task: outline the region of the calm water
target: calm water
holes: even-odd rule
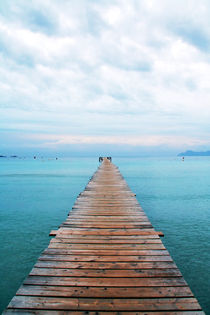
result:
[[[76,158],[78,159],[44,160],[0,160],[0,240],[1,248],[0,271],[0,311],[4,309],[17,290],[23,280],[29,272],[40,254],[49,242],[48,232],[52,229],[57,228],[62,221],[64,221],[78,194],[82,191],[98,165],[98,158]],[[210,158],[186,158],[185,163],[176,158],[116,158],[112,161],[117,164],[132,190],[136,193],[139,201],[156,229],[164,232],[166,236],[162,239],[206,313],[210,315],[210,275],[209,271],[210,251],[210,231],[209,227],[210,219]]]

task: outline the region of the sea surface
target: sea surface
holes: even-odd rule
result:
[[[0,165],[0,291],[0,312],[5,308],[33,266],[40,254],[47,246],[50,239],[48,235],[51,229],[56,229],[64,221],[76,198],[83,189],[98,166],[98,158],[40,159],[6,159],[0,158]],[[210,194],[210,157],[187,157],[184,162],[179,158],[113,158],[113,162],[117,165],[133,192],[137,194],[137,198],[155,228],[164,232],[165,236],[162,240],[166,246],[207,315],[210,314]]]

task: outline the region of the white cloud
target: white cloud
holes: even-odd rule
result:
[[[210,63],[207,46],[210,33],[209,21],[210,13],[210,4],[205,0],[198,2],[192,0],[189,7],[182,0],[174,1],[164,0],[160,2],[155,0],[135,1],[116,0],[112,1],[47,1],[43,3],[39,0],[29,2],[22,0],[7,4],[7,13],[0,18],[0,104],[4,112],[2,126],[6,129],[24,130],[30,133],[30,128],[35,132],[48,132],[49,128],[56,141],[56,133],[67,133],[76,135],[85,134],[92,142],[97,141],[94,135],[99,134],[110,141],[122,141],[116,137],[124,133],[126,141],[122,143],[143,145],[143,140],[134,140],[137,134],[143,135],[149,145],[166,144],[175,145],[174,137],[181,143],[190,143],[195,145],[201,139],[201,144],[208,140],[210,107],[208,101],[210,97],[209,80]],[[9,108],[15,108],[16,116],[11,119],[11,112]]]
[[[105,145],[115,145],[113,144],[122,145],[136,146],[153,147],[165,145],[171,147],[175,147],[179,148],[187,145],[191,146],[210,145],[210,140],[205,140],[197,138],[190,137],[174,136],[135,136],[137,135],[131,137],[122,135],[118,136],[98,136],[76,135],[64,134],[60,135],[56,134],[32,134],[28,135],[22,135],[19,137],[25,140],[30,139],[37,141],[41,141],[43,147],[58,147],[61,145],[84,144],[87,145],[87,144],[94,145],[92,144]]]

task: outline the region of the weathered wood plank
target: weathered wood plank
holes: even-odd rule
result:
[[[53,310],[47,311],[49,310],[44,310],[24,309],[9,309],[5,311],[4,310],[3,314],[10,315],[18,315],[22,314],[26,315],[33,314],[38,315],[36,314],[43,315],[73,315],[154,315],[154,312],[142,311],[134,311],[136,312],[128,311],[77,311],[72,311],[64,310],[66,311]],[[192,311],[157,311],[156,310],[155,315],[205,315],[205,313],[201,311],[194,311],[190,310]]]
[[[140,244],[162,244],[161,240],[157,238],[156,239],[152,238],[148,239],[144,238],[144,239],[118,239],[93,239],[87,238],[89,239],[81,238],[61,237],[56,237],[50,241],[51,244],[54,243],[77,244],[82,244],[86,245],[94,244],[110,246],[119,245],[125,246],[132,245],[138,246]]]
[[[126,242],[126,240],[131,240],[133,241],[138,240],[136,241],[141,240],[146,239],[144,240],[151,239],[156,239],[160,240],[159,236],[158,234],[140,235],[89,235],[81,234],[81,235],[63,234],[61,231],[56,238],[61,238],[70,239],[74,240],[74,239],[93,240],[104,240],[108,241],[115,240],[122,240]]]
[[[130,270],[120,269],[114,270],[116,269],[108,270],[105,269],[101,270],[95,270],[87,269],[83,270],[79,269],[66,269],[62,268],[58,269],[52,268],[38,268],[34,267],[30,273],[29,275],[32,276],[50,276],[55,277],[53,276],[66,277],[114,277],[130,278],[159,277],[181,277],[181,273],[180,272],[177,268],[171,269],[138,269]]]
[[[41,268],[67,268],[74,269],[72,268],[81,269],[98,269],[96,270],[105,269],[141,269],[141,270],[148,269],[164,269],[177,268],[176,264],[173,262],[158,261],[154,262],[100,262],[80,262],[52,261],[38,260],[34,267]]]
[[[50,286],[28,285],[22,285],[18,291],[17,290],[17,295],[42,296],[52,296],[75,297],[79,297],[112,298],[150,298],[154,297],[158,298],[173,297],[194,297],[189,287],[185,286],[157,287],[116,287],[118,288],[110,287],[92,287],[94,286],[86,287],[74,287],[64,286],[60,287],[56,286]]]
[[[153,239],[159,239],[160,241],[160,237],[158,234],[138,235],[90,235],[84,234],[78,235],[68,234],[68,230],[67,233],[62,233],[61,227],[58,231],[60,231],[59,232],[56,238],[74,239],[78,239],[89,240],[89,239],[96,240],[126,240],[124,241],[129,240],[135,241],[136,240],[141,240],[146,239],[144,240]]]
[[[77,220],[69,218],[69,219],[66,220],[65,223],[76,225],[77,224],[83,225],[90,224],[95,224],[95,226],[96,228],[99,224],[101,228],[103,225],[107,226],[113,225],[115,229],[118,226],[120,226],[120,228],[124,228],[125,225],[127,229],[128,228],[132,228],[139,225],[143,226],[146,225],[151,225],[151,223],[147,220],[136,220],[131,222],[127,220],[123,221],[114,221],[110,219],[109,221],[104,219],[99,221],[99,219],[97,220]]]
[[[152,228],[152,225],[147,223],[145,224],[138,224],[134,225],[130,224],[97,224],[91,223],[93,224],[86,223],[82,224],[78,223],[73,223],[66,221],[60,226],[62,227],[79,228],[90,228],[107,229],[129,229],[146,228]]]
[[[108,222],[117,223],[136,223],[138,224],[142,222],[149,222],[148,218],[144,216],[135,216],[131,217],[123,216],[125,217],[120,216],[112,217],[114,216],[109,216],[83,215],[83,219],[81,216],[77,218],[76,218],[75,214],[74,216],[69,215],[66,221],[69,221],[77,223],[89,222],[94,223],[92,222],[99,223],[110,223]]]
[[[57,232],[57,235],[66,234],[71,235],[85,235],[83,234],[90,235],[113,235],[125,236],[130,235],[134,236],[135,235],[161,235],[161,232],[157,232],[152,229],[106,229],[98,229],[92,228],[94,229],[89,229],[83,228],[85,229],[77,228],[61,228],[60,231]]]
[[[183,308],[190,310],[201,310],[201,309],[195,298],[171,298],[157,299],[155,298],[149,299],[98,299],[84,298],[48,297],[19,296],[15,296],[7,308],[26,308],[47,310],[52,309],[59,310],[87,310],[94,311],[92,310],[108,311],[143,310],[148,311],[171,310],[183,310]]]
[[[58,255],[56,254],[69,255],[99,255],[104,256],[108,255],[119,256],[133,256],[144,255],[159,256],[164,255],[164,256],[169,254],[167,250],[166,249],[154,250],[116,250],[112,249],[106,250],[101,250],[97,249],[97,250],[92,249],[88,250],[81,250],[61,249],[63,248],[58,249],[50,248],[49,247],[42,253],[47,254],[53,254]]]
[[[115,278],[115,282],[112,278],[105,277],[107,278],[81,277],[62,277],[56,276],[58,277],[44,276],[29,276],[24,282],[24,284],[44,285],[65,286],[89,286],[104,287],[108,286],[109,287],[143,287],[150,286],[154,287],[159,286],[186,286],[186,283],[183,277],[177,277],[153,278]]]
[[[65,261],[90,262],[151,262],[155,261],[156,262],[158,261],[171,262],[173,261],[170,255],[156,256],[152,256],[148,255],[148,256],[144,255],[134,256],[114,256],[116,255],[108,256],[100,256],[94,255],[96,256],[90,255],[75,255],[55,254],[51,254],[47,253],[49,254],[42,254],[39,259],[40,260],[48,260]]]
[[[106,249],[111,250],[116,250],[114,249],[121,250],[128,250],[128,249],[132,250],[136,249],[137,250],[160,250],[165,249],[164,245],[162,244],[104,244],[72,244],[61,242],[51,242],[48,248],[55,248],[53,249],[60,248],[64,249],[81,250],[102,250]]]

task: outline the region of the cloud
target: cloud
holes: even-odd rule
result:
[[[210,5],[207,0],[198,1],[192,0],[189,7],[181,0],[174,1],[164,0],[159,3],[155,0],[135,1],[116,0],[110,1],[79,0],[67,1],[22,1],[5,1],[0,7],[0,101],[1,126],[3,130],[9,130],[14,133],[36,134],[51,134],[54,138],[54,144],[61,145],[62,140],[57,140],[56,135],[65,134],[65,139],[80,136],[91,139],[91,143],[98,143],[97,135],[114,143],[144,145],[144,138],[149,145],[165,145],[176,146],[176,143],[194,145],[200,141],[201,145],[208,142],[210,109],[208,100],[210,96],[209,83],[210,64],[208,55],[210,30],[209,22],[210,12]],[[122,133],[126,142],[120,141]]]
[[[121,136],[96,136],[76,135],[62,134],[64,135],[50,134],[46,135],[46,134],[35,134],[26,136],[24,135],[21,137],[25,139],[34,139],[37,143],[37,141],[41,141],[43,147],[59,147],[60,145],[83,144],[115,145],[114,144],[120,145],[137,146],[152,147],[164,145],[174,147],[182,147],[186,145],[192,146],[196,146],[210,144],[210,140],[204,140],[197,138],[177,136],[131,136],[133,137],[120,135]]]

